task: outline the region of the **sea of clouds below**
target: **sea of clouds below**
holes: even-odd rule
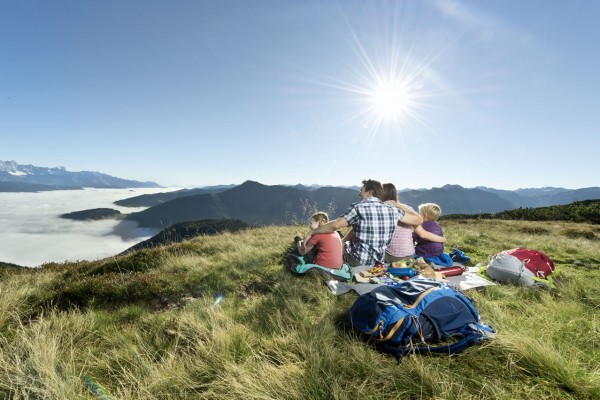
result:
[[[58,262],[84,260],[97,260],[115,255],[138,243],[156,234],[159,230],[138,228],[137,223],[127,221],[119,236],[113,233],[113,229],[119,221],[113,220],[85,221],[76,221],[59,217],[59,214],[96,208],[110,208],[119,210],[125,214],[145,209],[113,205],[114,201],[144,194],[166,192],[177,188],[127,189],[97,189],[87,188],[82,190],[67,190],[32,193],[0,193],[0,261],[30,267],[35,267],[47,262]]]

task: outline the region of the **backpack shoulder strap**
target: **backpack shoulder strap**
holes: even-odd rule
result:
[[[496,337],[496,333],[492,328],[487,325],[476,323],[471,323],[463,330],[461,339],[453,343],[444,345],[411,345],[401,348],[388,345],[383,343],[379,345],[382,349],[400,359],[404,356],[411,353],[432,353],[453,354],[462,352],[468,348],[482,341],[492,339]]]
[[[486,325],[478,323],[470,323],[461,331],[462,338],[456,342],[446,345],[429,346],[425,345],[416,346],[415,350],[418,352],[443,353],[450,354],[459,353],[476,344],[482,341],[494,338],[496,337],[496,332],[490,327]]]

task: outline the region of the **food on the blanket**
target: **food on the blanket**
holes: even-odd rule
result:
[[[378,266],[376,267],[372,267],[374,268],[370,269],[370,272],[374,273],[383,272],[381,271],[386,271],[387,268],[385,267]]]
[[[380,274],[386,272],[387,268],[384,266],[375,266],[368,270],[366,270],[370,273],[374,275]]]
[[[386,273],[387,269],[386,265],[380,264],[376,264],[376,265],[369,269],[364,271],[361,271],[360,274],[361,276],[366,277],[380,276]]]
[[[421,257],[414,261],[414,267],[418,268],[420,270],[430,268],[432,267]]]
[[[392,267],[397,268],[406,268],[407,266],[407,265],[406,261],[402,260],[398,261],[396,261],[392,263]]]
[[[397,285],[400,281],[401,280],[397,278],[386,274],[384,275],[375,277],[371,277],[370,280],[371,283],[379,284],[383,284],[392,286]]]

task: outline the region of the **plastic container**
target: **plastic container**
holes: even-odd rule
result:
[[[417,275],[417,271],[412,268],[388,268],[387,271],[390,274],[397,277],[404,277],[406,276],[410,278],[415,276]]]

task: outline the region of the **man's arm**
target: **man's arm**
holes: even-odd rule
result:
[[[446,239],[445,237],[439,236],[430,232],[425,230],[422,226],[417,226],[414,231],[421,238],[426,240],[427,241],[441,243],[446,243]]]
[[[416,212],[409,207],[401,203],[396,201],[391,200],[386,202],[387,203],[396,207],[404,211],[404,216],[398,221],[407,225],[416,227],[422,225],[423,221],[422,217]]]
[[[313,242],[301,240],[297,242],[297,248],[300,254],[300,255],[304,255],[311,251],[314,246],[312,243]]]
[[[343,242],[353,241],[352,240],[354,237],[354,231],[352,227],[348,232],[342,239]]]
[[[349,226],[347,222],[344,217],[339,217],[338,219],[331,221],[326,224],[319,226],[319,227],[308,232],[304,239],[304,243],[308,243],[313,234],[334,232],[345,227]]]

